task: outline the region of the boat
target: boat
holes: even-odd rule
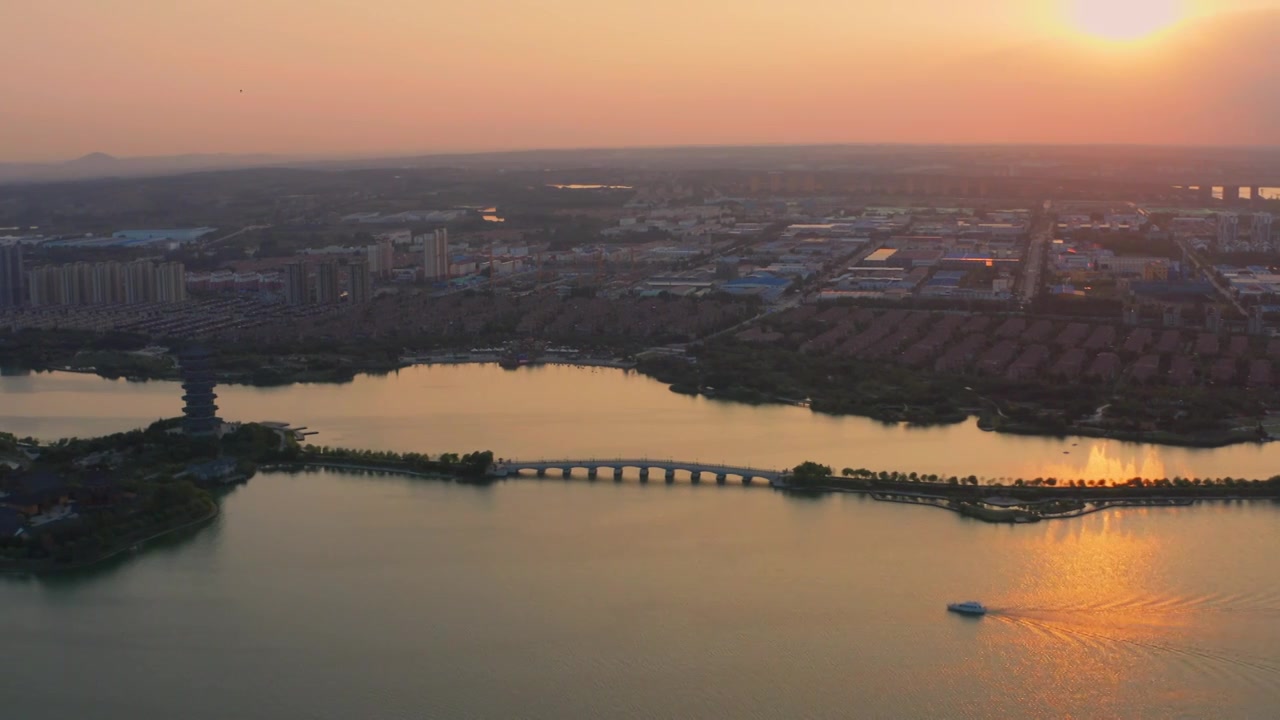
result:
[[[979,602],[973,601],[967,601],[965,602],[951,603],[947,605],[947,610],[953,612],[966,615],[972,615],[979,616],[987,614],[987,608]]]

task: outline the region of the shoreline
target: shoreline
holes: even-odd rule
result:
[[[505,369],[515,369],[547,365],[579,367],[600,367],[627,370],[637,369],[637,363],[619,358],[602,358],[580,359],[556,358],[549,359],[537,358],[509,367],[503,365]],[[431,357],[415,357],[411,359],[402,358],[402,367],[446,365],[502,365],[502,358],[495,356],[486,355],[478,358]]]
[[[1280,495],[1246,497],[1233,495],[1186,498],[1163,497],[1139,498],[1105,498],[1089,497],[1060,499],[1081,503],[1079,508],[1051,514],[1039,514],[1025,508],[1053,500],[1031,501],[1025,504],[1006,507],[991,507],[982,499],[961,500],[943,495],[916,494],[865,489],[840,488],[831,486],[822,486],[813,488],[775,487],[783,492],[848,494],[868,497],[877,502],[900,504],[918,507],[930,507],[949,511],[961,516],[993,524],[1032,524],[1045,521],[1074,519],[1112,509],[1193,507],[1200,502],[1229,502],[1234,500],[1277,501]]]
[[[456,481],[456,477],[441,473],[427,473],[400,468],[382,467],[374,465],[349,464],[334,462],[304,461],[275,463],[258,467],[258,472],[271,472],[294,473],[310,468],[341,471],[357,473],[376,473],[397,475],[422,479],[450,481]]]
[[[756,406],[761,405],[782,405],[809,408],[812,412],[833,417],[860,417],[880,423],[918,428],[940,428],[976,420],[981,431],[1002,435],[1066,439],[1070,438],[1115,440],[1128,443],[1167,447],[1213,449],[1252,444],[1262,445],[1278,440],[1273,437],[1259,437],[1252,432],[1239,431],[1200,436],[1188,436],[1162,431],[1131,431],[1109,430],[1087,426],[1075,426],[1066,430],[1056,429],[1050,430],[1024,424],[992,424],[987,421],[987,416],[970,411],[929,421],[884,418],[869,414],[841,412],[813,409],[810,402],[776,397],[762,396],[745,399],[730,393],[712,393],[684,388],[638,369],[640,374],[667,385],[670,392],[691,397]]]
[[[409,367],[424,366],[474,365],[502,365],[502,358],[486,356],[475,358],[425,357],[410,360],[402,359],[395,364],[341,368],[321,375],[314,374],[310,371],[301,371],[266,382],[256,382],[250,377],[215,372],[219,384],[253,387],[284,387],[293,385],[324,384],[342,385],[350,383],[360,376],[383,376]],[[63,372],[81,375],[92,375],[111,381],[123,380],[130,383],[163,382],[181,382],[180,374],[172,373],[143,375],[121,374],[92,367],[81,367],[57,365],[47,365],[38,367],[7,367],[3,369],[23,373],[48,373]],[[637,362],[618,358],[594,359],[536,359],[503,369],[515,370],[522,367],[557,366],[588,368],[606,368],[630,371],[638,369]]]
[[[141,550],[144,544],[185,530],[199,527],[211,522],[221,515],[220,503],[215,499],[210,501],[210,510],[206,515],[179,525],[121,545],[97,557],[64,565],[46,564],[36,567],[0,567],[0,575],[23,576],[43,576],[74,572],[91,568],[118,557],[137,548]]]
[[[522,367],[553,366],[618,369],[627,372],[635,372],[666,386],[668,391],[686,396],[753,406],[768,405],[806,407],[812,412],[833,417],[858,417],[881,423],[922,428],[941,428],[977,419],[981,430],[1003,435],[1065,439],[1071,438],[1116,440],[1120,442],[1161,447],[1213,449],[1247,445],[1264,445],[1278,438],[1260,437],[1253,431],[1224,431],[1198,436],[1179,435],[1165,431],[1123,431],[1089,427],[1041,429],[1033,425],[1010,423],[990,423],[986,415],[974,413],[970,407],[960,415],[949,415],[926,421],[881,417],[867,413],[839,412],[813,408],[811,402],[767,395],[746,396],[732,392],[710,392],[673,383],[657,374],[645,370],[637,362],[616,359],[538,360],[506,369],[514,371]],[[335,376],[319,377],[300,376],[269,383],[254,382],[246,377],[219,377],[218,383],[261,388],[316,384],[346,385],[361,376],[379,377],[410,367],[424,366],[477,365],[501,364],[499,357],[485,356],[472,358],[424,357],[389,368],[363,368]],[[67,372],[82,375],[96,375],[104,379],[143,383],[153,381],[178,382],[181,378],[165,376],[111,376],[95,369],[47,366],[39,368],[16,368],[23,371],[37,373]]]

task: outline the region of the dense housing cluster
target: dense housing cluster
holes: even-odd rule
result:
[[[926,312],[919,310],[805,306],[769,319],[763,329],[746,330],[736,336],[743,341],[793,344],[806,354],[888,362],[927,372],[992,376],[1015,381],[1122,382],[1176,385],[1245,385],[1258,388],[1271,387],[1276,377],[1274,364],[1280,360],[1280,340],[1181,328],[1128,327],[1119,324],[987,314]]]

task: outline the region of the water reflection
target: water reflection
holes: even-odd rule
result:
[[[1038,438],[982,432],[973,421],[947,427],[921,428],[882,424],[862,418],[825,416],[794,406],[752,406],[674,394],[664,385],[633,372],[553,366],[510,372],[492,365],[416,366],[385,376],[362,376],[345,385],[301,385],[271,388],[220,385],[218,403],[225,418],[236,420],[282,420],[318,431],[313,443],[433,453],[491,449],[499,456],[525,459],[549,457],[642,457],[696,459],[777,470],[811,459],[831,466],[991,478],[1126,479],[1133,477],[1270,477],[1280,465],[1280,446],[1253,444],[1211,450],[1153,446],[1090,438]],[[0,430],[41,437],[86,436],[132,428],[181,413],[180,387],[170,382],[131,383],[69,373],[46,373],[20,377],[0,377]]]
[[[1065,480],[1079,480],[1127,479],[1137,477],[1152,479],[1195,476],[1188,461],[1175,459],[1163,448],[1111,441],[1096,441],[1083,447],[1073,444],[1070,450],[1063,451],[1070,454],[1070,459],[1062,460],[1054,458],[1034,467],[1038,477],[1053,477]]]

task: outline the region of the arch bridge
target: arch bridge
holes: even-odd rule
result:
[[[633,469],[638,470],[640,482],[647,482],[653,469],[661,472],[666,482],[673,483],[678,471],[688,472],[693,483],[700,483],[704,475],[714,477],[717,483],[724,484],[731,477],[736,477],[744,486],[758,479],[774,484],[779,483],[786,474],[782,471],[747,467],[671,460],[635,459],[562,459],[525,461],[517,460],[503,460],[494,465],[494,474],[500,476],[513,476],[525,471],[535,472],[538,477],[545,477],[548,472],[557,472],[563,477],[571,477],[573,470],[585,470],[589,479],[596,479],[601,469],[610,470],[615,481],[621,481],[624,470]]]

